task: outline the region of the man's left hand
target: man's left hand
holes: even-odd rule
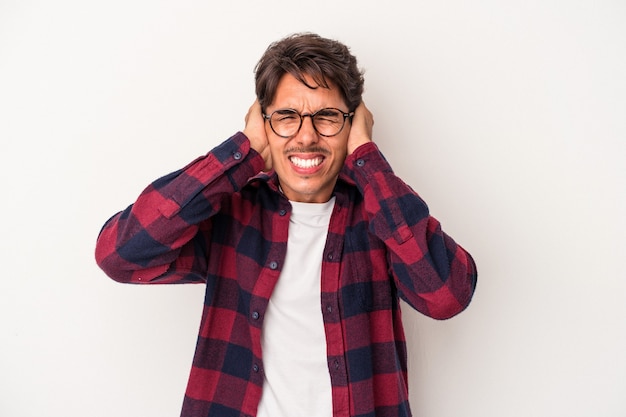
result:
[[[356,109],[352,120],[350,133],[349,134],[347,144],[347,149],[348,155],[352,154],[356,148],[364,144],[372,141],[372,135],[374,119],[372,114],[362,101]]]

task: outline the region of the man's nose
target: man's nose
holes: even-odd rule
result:
[[[313,122],[313,118],[308,115],[303,117],[302,125],[298,134],[296,138],[299,143],[306,145],[317,143],[319,139],[318,133],[315,129]]]

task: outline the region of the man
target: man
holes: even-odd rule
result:
[[[446,235],[418,195],[394,174],[372,140],[373,116],[362,102],[363,78],[355,59],[344,44],[312,34],[297,34],[270,45],[256,67],[256,100],[246,116],[246,128],[189,165],[150,184],[133,205],[107,221],[97,241],[96,258],[102,269],[116,281],[135,283],[206,283],[206,297],[195,355],[182,410],[183,417],[408,416],[407,361],[399,297],[423,314],[440,320],[461,312],[470,302],[476,283],[476,268],[471,256]]]

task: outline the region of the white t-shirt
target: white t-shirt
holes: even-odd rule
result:
[[[269,302],[262,329],[262,344],[265,379],[257,417],[332,417],[332,392],[327,360],[326,340],[321,305],[321,264],[328,231],[328,226],[335,201],[334,196],[329,202],[320,204],[291,202],[293,209],[290,219],[286,259],[280,276]]]

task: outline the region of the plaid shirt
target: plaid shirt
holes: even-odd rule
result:
[[[197,345],[181,415],[185,417],[255,417],[263,386],[261,332],[268,301],[281,272],[286,254],[290,208],[288,200],[280,193],[275,173],[260,173],[265,164],[242,133],[238,133],[205,155],[182,169],[153,182],[130,207],[111,218],[102,229],[96,246],[96,259],[103,270],[116,281],[135,283],[206,283],[206,296]],[[332,387],[333,416],[388,417],[410,416],[407,383],[407,356],[399,303],[399,297],[423,314],[442,320],[461,312],[470,302],[476,283],[476,267],[470,255],[445,234],[418,195],[396,176],[374,144],[369,142],[348,156],[335,188],[336,200],[322,260],[321,301],[327,345],[327,361]]]

